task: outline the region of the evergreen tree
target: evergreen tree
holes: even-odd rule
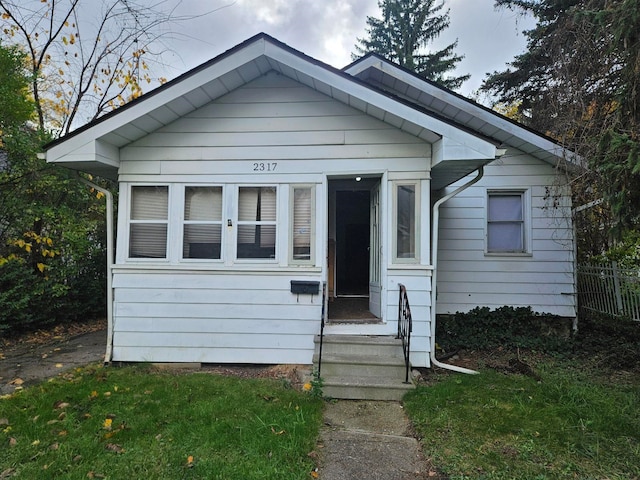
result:
[[[426,78],[451,89],[459,88],[471,75],[464,75],[456,77],[445,75],[453,70],[463,57],[454,53],[457,44],[457,40],[440,51],[430,52],[427,46],[449,26],[449,11],[441,12],[444,7],[444,1],[438,3],[434,0],[379,0],[378,5],[382,13],[382,19],[367,16],[367,30],[368,38],[358,38],[358,43],[355,47],[357,53],[351,55],[354,60],[370,52],[374,52]]]
[[[520,114],[527,124],[560,140],[587,161],[590,170],[573,179],[576,206],[603,197],[607,200],[604,206],[592,209],[578,239],[590,241],[592,236],[603,240],[586,246],[595,255],[608,247],[603,226],[611,227],[611,231],[621,234],[640,226],[640,74],[640,0],[497,0],[496,5],[533,15],[537,22],[536,27],[524,33],[528,38],[527,50],[515,58],[507,70],[490,74],[481,89],[494,95],[497,101],[509,103],[518,102]]]

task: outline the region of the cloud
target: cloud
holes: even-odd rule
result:
[[[339,69],[349,64],[358,37],[364,37],[367,16],[380,16],[376,0],[172,0],[179,3],[180,15],[193,15],[194,18],[176,25],[169,48],[173,52],[165,56],[168,71],[165,77],[172,78],[220,54],[259,32],[264,32],[300,51]],[[533,25],[532,20],[520,18],[508,10],[494,11],[494,0],[446,0],[446,8],[450,9],[450,26],[434,44],[434,49],[442,48],[458,39],[457,53],[465,56],[454,75],[472,73],[472,79],[462,87],[461,93],[467,95],[478,88],[486,73],[501,69],[517,54],[524,50],[525,40],[520,31]]]

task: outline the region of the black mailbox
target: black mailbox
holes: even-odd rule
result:
[[[320,282],[314,281],[309,281],[291,280],[291,293],[298,294],[308,294],[315,295],[319,293]]]

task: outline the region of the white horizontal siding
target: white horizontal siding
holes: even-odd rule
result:
[[[558,178],[549,165],[525,155],[518,155],[496,161],[485,169],[485,175],[481,181],[441,206],[438,260],[437,313],[442,314],[468,311],[478,306],[497,308],[505,305],[531,307],[534,311],[552,313],[570,317],[575,316],[575,305],[573,277],[573,250],[570,211],[571,204],[569,195],[559,196],[555,206],[553,194],[567,190],[557,186]],[[486,254],[486,201],[487,189],[528,189],[530,193],[529,217],[530,227],[527,231],[531,248],[527,255],[506,255]]]
[[[320,331],[321,295],[297,295],[290,292],[291,279],[319,281],[319,276],[282,275],[248,271],[231,274],[214,271],[209,272],[133,271],[118,270],[114,277],[114,334],[113,361],[263,363],[311,363],[314,349],[313,338]]]
[[[154,176],[155,181],[171,181],[176,175],[245,175],[249,177],[270,178],[274,174],[362,172],[407,171],[427,171],[432,146],[418,138],[403,132],[360,111],[284,77],[272,73],[255,80],[121,149],[120,154],[121,165],[119,173],[121,180],[144,180],[145,175]],[[252,171],[248,161],[278,161],[278,168],[273,172],[259,175]]]
[[[247,363],[280,364],[284,363],[295,364],[310,364],[308,348],[300,349],[287,348],[287,362],[282,361],[282,350],[269,348],[207,348],[195,349],[191,347],[173,347],[170,351],[170,360],[166,360],[167,356],[166,347],[160,346],[134,346],[134,347],[114,345],[113,353],[114,360],[128,362],[166,362],[189,363],[193,362],[202,363]]]
[[[305,157],[298,156],[294,158],[285,159],[280,156],[269,158],[264,157],[251,159],[241,158],[235,161],[223,160],[215,162],[209,161],[189,160],[177,161],[173,159],[126,163],[120,168],[120,177],[122,181],[131,181],[127,176],[136,175],[142,180],[150,180],[149,176],[158,181],[185,181],[190,179],[196,181],[193,172],[198,171],[197,181],[202,181],[202,177],[208,175],[217,175],[217,182],[227,180],[222,175],[241,175],[248,181],[272,182],[284,175],[303,175],[299,172],[321,174],[327,172],[374,172],[379,173],[389,168],[391,161],[387,158],[379,158],[381,150],[371,154],[359,152],[360,158],[351,159],[343,157],[337,159],[315,158],[320,153],[305,151],[298,152]],[[395,157],[392,161],[394,172],[414,172],[423,167],[423,160],[410,157],[403,158]],[[270,174],[257,174],[253,170],[253,162],[272,161],[277,163],[277,169]]]
[[[412,316],[411,351],[411,364],[416,367],[429,367],[431,299],[430,295],[431,285],[431,270],[425,269],[418,269],[414,270],[393,268],[387,272],[387,306],[386,310],[388,322],[393,324],[393,328],[397,330],[397,325],[399,301],[399,284],[403,284],[406,288]]]

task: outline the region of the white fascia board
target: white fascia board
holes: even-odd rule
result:
[[[371,68],[375,68],[401,81],[474,117],[526,142],[559,158],[567,158],[577,160],[576,156],[559,145],[541,136],[478,106],[473,103],[434,86],[378,58],[371,56],[353,65],[344,71],[352,75],[357,75]]]
[[[474,149],[467,145],[455,141],[447,137],[443,137],[432,145],[431,169],[443,161],[458,160],[486,160],[489,162],[500,156],[500,151],[494,145],[487,142],[483,145],[481,150]]]
[[[424,128],[478,152],[495,151],[495,146],[490,142],[448,123],[426,114],[386,96],[360,84],[333,72],[323,67],[309,62],[272,44],[267,44],[265,51],[267,56],[292,68],[329,85],[345,93]],[[495,158],[495,153],[490,158]]]
[[[147,97],[141,97],[140,101],[125,108],[119,114],[117,113],[72,137],[51,148],[47,153],[47,161],[59,161],[66,155],[76,150],[78,145],[85,145],[130,123],[157,109],[216,78],[249,62],[263,54],[265,41],[260,39],[240,50],[215,62],[211,65]]]
[[[378,58],[374,56],[368,56],[370,57],[360,59],[353,64],[347,68],[343,70],[344,72],[350,74],[348,75],[356,76],[369,68],[374,67],[379,70],[383,71],[383,61]]]
[[[61,164],[75,162],[95,162],[108,167],[118,168],[120,163],[119,158],[119,148],[97,139],[84,140],[77,137],[73,137],[67,142],[62,143],[53,147],[46,152],[46,158],[47,162]]]

